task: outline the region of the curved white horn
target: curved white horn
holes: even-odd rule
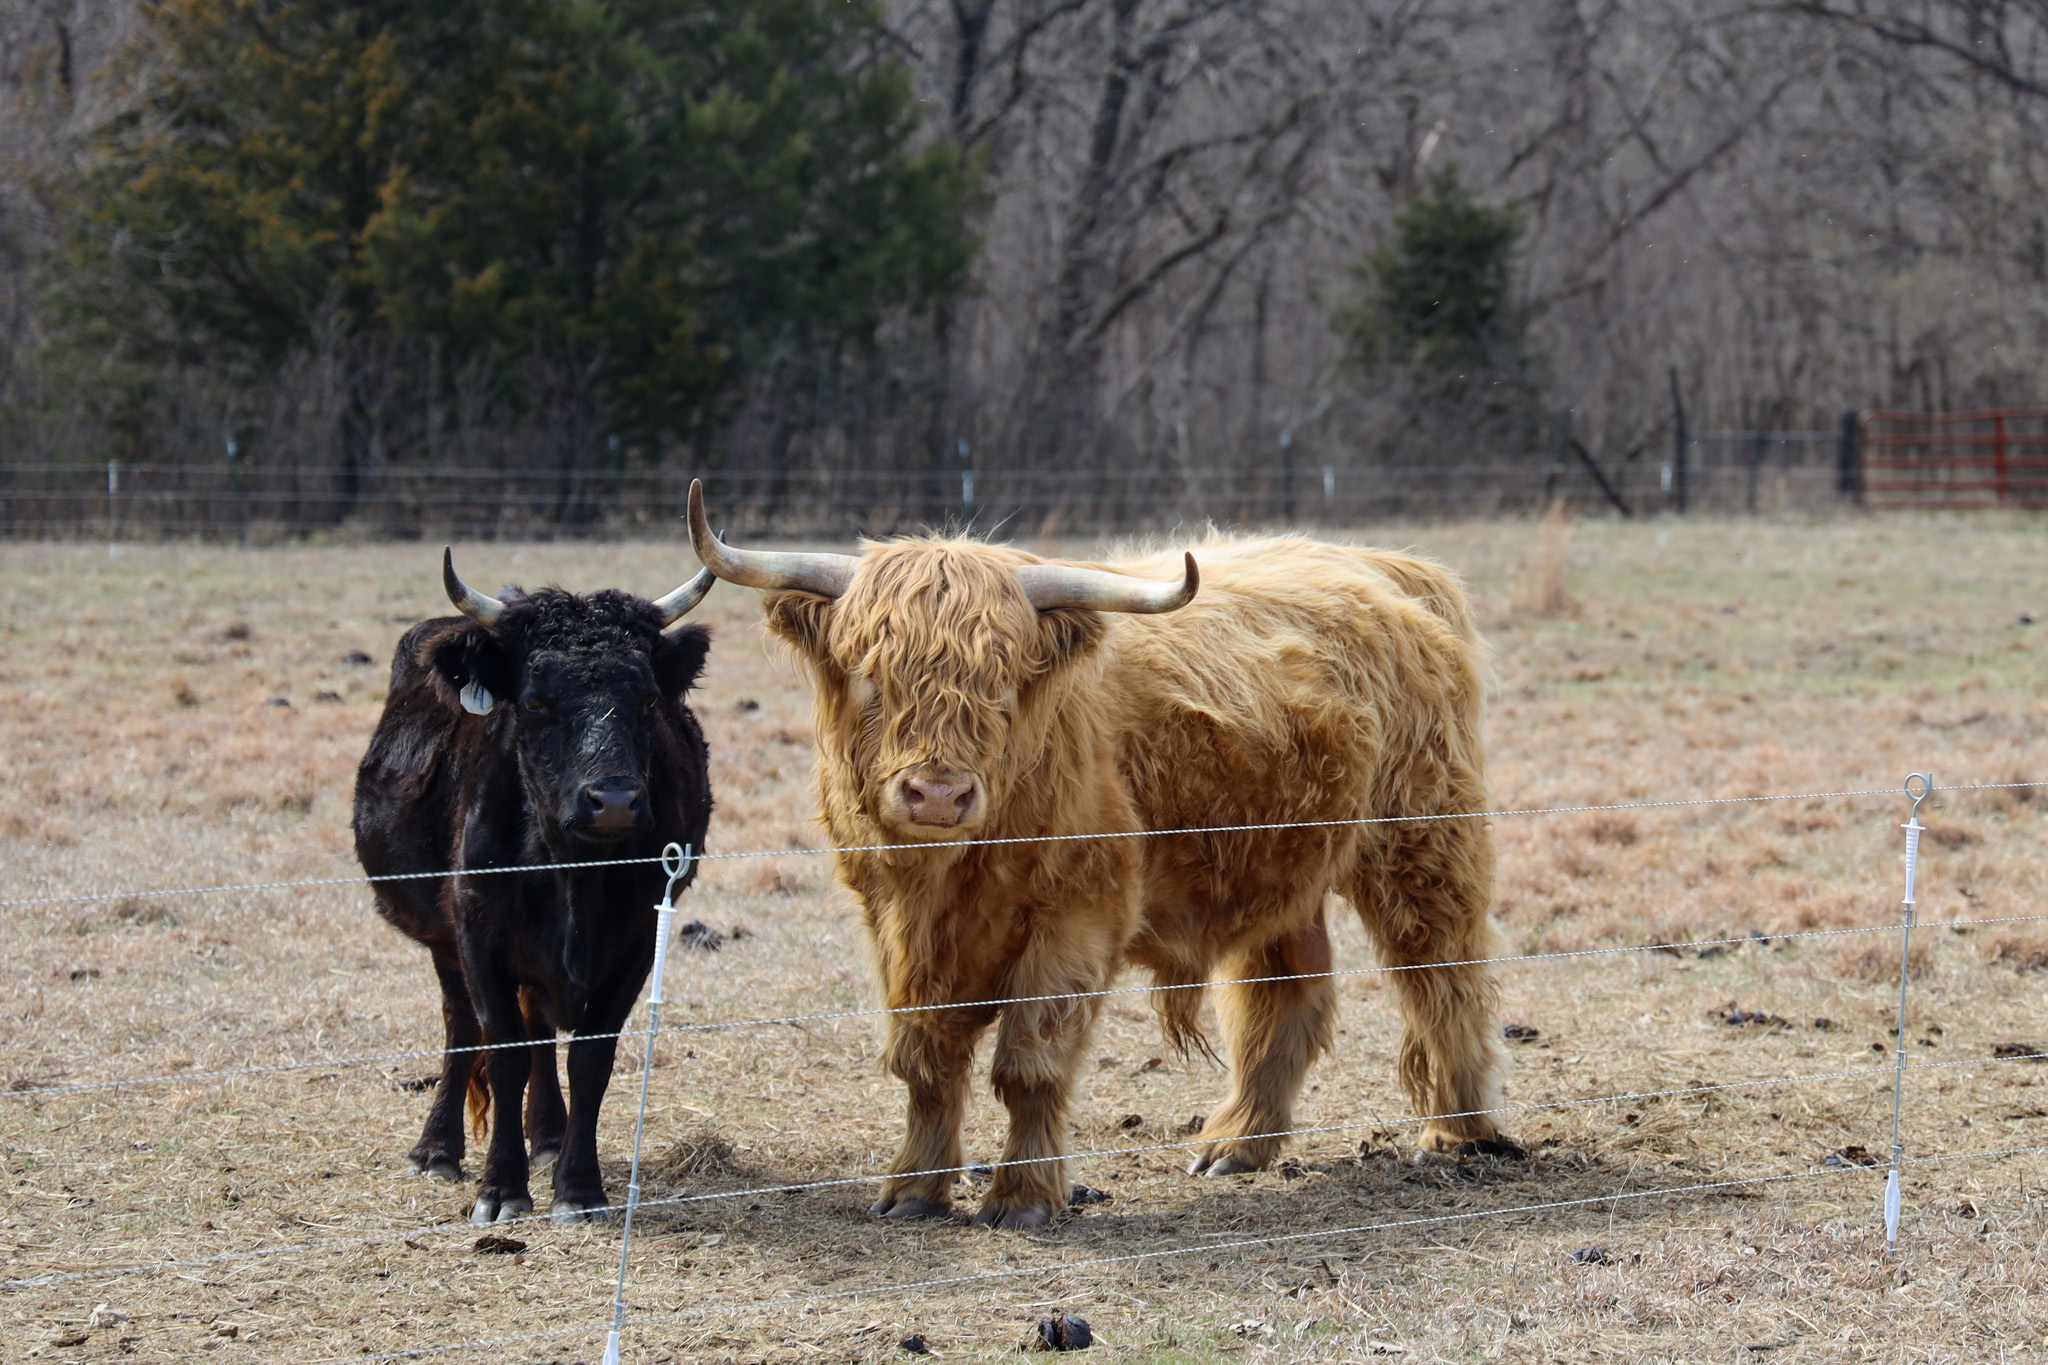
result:
[[[700,602],[717,580],[716,575],[708,568],[703,568],[690,580],[672,592],[653,601],[653,605],[665,614],[664,628],[682,619]]]
[[[1054,564],[1020,566],[1016,572],[1032,605],[1040,611],[1058,607],[1080,607],[1107,612],[1146,614],[1170,612],[1188,604],[1196,595],[1201,578],[1192,552],[1186,554],[1184,580],[1174,584],[1136,578],[1119,573]]]
[[[496,626],[506,609],[506,604],[499,599],[475,590],[461,580],[452,565],[452,547],[444,547],[443,577],[445,590],[454,606],[466,616],[488,627]]]
[[[857,557],[830,553],[741,551],[731,548],[712,532],[705,514],[701,481],[693,479],[688,498],[689,523],[694,550],[707,569],[719,578],[746,587],[797,591],[834,599],[846,591],[860,562]]]

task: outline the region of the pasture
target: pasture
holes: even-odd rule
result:
[[[1074,1178],[1107,1195],[1040,1233],[884,1225],[864,1214],[899,1131],[901,1086],[880,1073],[871,1016],[667,1033],[655,1056],[644,1184],[651,1201],[839,1180],[796,1191],[655,1204],[635,1224],[629,1361],[888,1361],[917,1333],[941,1359],[1006,1356],[1057,1312],[1086,1316],[1101,1360],[1998,1360],[2047,1344],[2048,1151],[1908,1166],[1898,1254],[1885,1258],[1879,1200],[1890,1127],[1899,935],[1775,936],[1896,922],[1906,801],[1891,795],[1499,818],[1503,950],[1516,955],[1730,937],[1740,943],[1504,965],[1506,1019],[1535,1033],[1512,1047],[1508,1128],[1529,1159],[1418,1160],[1392,1067],[1398,1028],[1381,976],[1342,976],[1339,1053],[1313,1070],[1286,1161],[1263,1174],[1193,1181],[1177,1139],[1225,1090],[1216,1066],[1166,1051],[1139,992],[1112,998],[1077,1103],[1075,1151]],[[618,1226],[518,1225],[518,1254],[479,1254],[462,1188],[406,1177],[441,1028],[426,954],[373,917],[366,887],[349,885],[3,907],[0,1279],[4,1358],[322,1361],[574,1328],[561,1335],[447,1352],[451,1360],[596,1361],[617,1273]],[[1355,533],[1438,556],[1472,584],[1500,674],[1489,734],[1497,810],[1896,787],[1915,768],[1949,784],[2048,780],[2048,592],[2038,519],[1923,519],[1576,526],[1562,612],[1538,612],[1533,525],[1500,521]],[[349,790],[404,626],[445,610],[435,544],[260,549],[4,545],[0,560],[0,898],[350,876]],[[772,855],[709,862],[680,910],[729,936],[721,950],[671,956],[665,1022],[688,1026],[860,1010],[873,1004],[857,923],[811,824],[809,705],[795,669],[762,638],[756,594],[721,584],[694,616],[718,630],[697,710],[713,752],[712,852]],[[1913,967],[1905,1146],[1917,1159],[2048,1145],[2048,1067],[1993,1058],[2000,1044],[2048,1042],[2048,923],[1951,924],[2044,913],[2048,788],[1943,793],[1929,806]],[[646,544],[458,546],[469,580],[666,592],[696,566],[683,544]],[[626,1039],[601,1135],[608,1190],[623,1204],[642,1042]],[[1001,1112],[981,1084],[969,1128],[970,1161],[992,1158]],[[1332,915],[1340,969],[1371,966],[1356,917]],[[70,1092],[42,1088],[170,1074],[169,1082]]]

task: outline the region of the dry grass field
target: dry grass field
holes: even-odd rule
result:
[[[683,909],[734,938],[670,962],[668,1020],[654,1063],[647,1197],[729,1195],[648,1208],[634,1235],[628,1361],[898,1360],[913,1333],[940,1359],[1009,1356],[1052,1314],[1087,1317],[1105,1361],[1989,1361],[2028,1356],[2048,1345],[2048,1151],[1909,1166],[1899,1251],[1884,1255],[1881,1174],[1854,1163],[1889,1147],[1899,935],[1776,936],[1896,921],[1906,801],[1894,795],[1501,818],[1500,924],[1513,954],[1742,937],[1743,945],[1553,959],[1503,967],[1509,1021],[1536,1033],[1513,1047],[1510,1126],[1530,1158],[1419,1161],[1391,1068],[1398,1024],[1380,976],[1344,976],[1341,1052],[1314,1070],[1288,1161],[1260,1176],[1189,1180],[1182,1127],[1223,1095],[1223,1075],[1165,1051],[1137,992],[1108,1009],[1077,1109],[1075,1177],[1110,1196],[1035,1234],[880,1225],[863,1214],[898,1130],[900,1090],[878,1070],[872,1017],[710,1028],[749,1019],[858,1010],[872,1002],[857,925],[811,825],[809,710],[796,673],[762,639],[754,594],[721,585],[700,611],[719,631],[698,710],[714,751],[713,853],[778,852],[709,863]],[[348,876],[352,769],[378,713],[390,649],[407,623],[442,610],[436,550],[426,545],[269,549],[0,547],[0,898],[138,889],[119,900],[2,907],[0,1359],[329,1361],[566,1329],[556,1336],[448,1351],[451,1360],[596,1361],[617,1269],[618,1227],[519,1226],[520,1254],[479,1254],[463,1189],[405,1177],[440,1025],[426,955],[376,920],[360,884],[166,897],[142,889]],[[1915,768],[1949,784],[2048,781],[2048,523],[1933,519],[1576,526],[1566,554],[1526,521],[1358,532],[1363,539],[1419,546],[1468,576],[1498,657],[1491,768],[1498,809],[1896,787]],[[1931,804],[1913,974],[1905,1144],[1916,1159],[2048,1145],[2048,1067],[1993,1057],[2000,1044],[2048,1042],[2048,923],[1955,924],[2043,913],[2048,787],[1944,793]],[[666,591],[696,566],[679,545],[472,545],[458,555],[470,580]],[[623,1199],[640,1044],[626,1045],[601,1136],[613,1199]],[[970,1122],[973,1158],[995,1152],[1000,1109],[983,1092]],[[1360,926],[1334,916],[1341,968],[1371,966]],[[45,1088],[165,1074],[179,1079],[74,1093]]]

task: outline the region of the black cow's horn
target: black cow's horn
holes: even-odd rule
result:
[[[498,598],[477,591],[462,581],[456,573],[452,561],[452,548],[444,547],[443,584],[453,605],[466,616],[488,627],[496,626],[506,609],[506,604]]]
[[[1185,578],[1179,583],[1169,583],[1140,579],[1119,573],[1057,564],[1021,565],[1016,572],[1032,605],[1040,611],[1058,607],[1080,607],[1107,612],[1150,614],[1174,611],[1193,600],[1201,582],[1193,554],[1185,556]]]
[[[665,614],[664,627],[672,625],[688,614],[703,598],[718,578],[710,569],[705,568],[683,585],[669,594],[654,600],[653,605]]]
[[[741,586],[802,592],[833,599],[843,594],[850,584],[859,562],[857,557],[831,553],[740,551],[729,547],[713,533],[705,516],[701,480],[693,480],[689,491],[688,512],[693,547],[701,562],[717,577]]]

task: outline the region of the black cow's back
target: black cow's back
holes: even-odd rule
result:
[[[464,631],[469,623],[459,618],[437,618],[414,626],[402,639],[394,655],[387,704],[357,773],[354,801],[354,828],[358,858],[369,876],[448,871],[457,863],[456,834],[464,764],[474,760],[485,722],[452,704],[428,660],[435,645]],[[440,897],[445,878],[422,877],[378,884],[376,900],[380,913],[405,933],[424,942],[451,942],[455,931]]]

